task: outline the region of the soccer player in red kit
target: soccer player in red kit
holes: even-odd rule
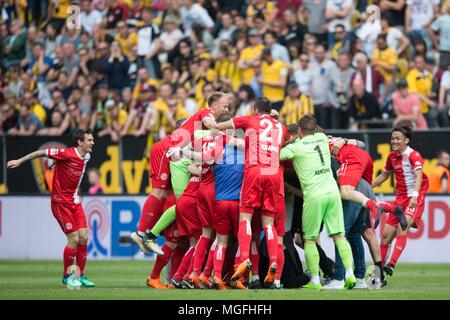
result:
[[[62,282],[69,288],[90,287],[96,286],[84,274],[87,252],[87,228],[85,214],[80,201],[78,190],[93,148],[94,142],[92,131],[89,129],[75,131],[73,135],[73,146],[67,149],[48,149],[38,150],[23,157],[17,160],[12,160],[7,163],[8,168],[15,168],[27,161],[41,157],[46,157],[56,161],[53,179],[53,188],[51,194],[51,209],[56,220],[67,237],[68,241],[63,253],[64,269]],[[71,267],[76,259],[76,261],[80,275],[71,274]]]
[[[369,154],[363,149],[364,147],[361,142],[353,139],[334,138],[330,138],[329,142],[331,154],[336,157],[340,165],[338,172],[338,180],[340,189],[341,199],[356,202],[369,209],[371,216],[376,216],[384,211],[383,207],[367,197],[362,193],[356,190],[355,190],[361,178],[365,179],[370,184],[372,183],[373,169],[373,162]]]
[[[407,243],[407,232],[409,228],[417,228],[421,221],[421,217],[423,213],[425,204],[425,198],[429,185],[428,177],[423,171],[424,160],[419,152],[409,147],[412,136],[412,130],[408,127],[397,127],[392,130],[391,139],[391,143],[392,151],[388,156],[384,170],[372,183],[373,188],[380,185],[390,177],[393,170],[396,182],[396,198],[394,204],[388,203],[382,203],[385,210],[389,212],[383,232],[380,247],[383,265],[385,262],[390,245],[396,237],[396,244],[392,253],[389,263],[384,266],[384,270],[387,274],[392,275],[396,264]],[[397,205],[402,207],[407,220],[407,226],[406,231],[399,227],[399,222],[394,214]]]
[[[244,177],[242,185],[240,204],[240,218],[238,238],[241,262],[232,278],[234,280],[240,278],[245,271],[250,271],[251,265],[249,257],[250,245],[252,238],[251,221],[255,209],[259,209],[261,213],[261,220],[267,244],[270,263],[268,273],[264,281],[266,285],[270,285],[274,280],[277,269],[277,258],[278,242],[277,233],[273,227],[275,215],[279,201],[280,177],[279,172],[280,151],[289,134],[286,127],[270,116],[272,108],[270,100],[264,97],[258,97],[253,104],[253,116],[237,117],[229,121],[218,124],[218,130],[231,129],[245,129],[245,162]]]
[[[195,131],[205,129],[211,129],[216,128],[217,124],[215,120],[218,116],[228,110],[228,95],[222,92],[214,92],[207,99],[209,107],[199,111],[190,117],[178,128],[170,135],[155,144],[150,153],[150,177],[152,185],[152,191],[145,203],[142,212],[137,233],[133,233],[131,237],[144,253],[147,253],[149,249],[161,255],[164,254],[156,243],[156,236],[149,231],[150,227],[156,223],[163,213],[162,208],[164,204],[164,199],[170,186],[170,167],[169,163],[171,156],[193,140]]]

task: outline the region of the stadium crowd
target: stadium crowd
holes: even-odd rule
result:
[[[322,128],[333,129],[388,127],[408,124],[417,130],[449,126],[450,88],[450,1],[428,0],[357,0],[238,0],[234,1],[216,0],[123,0],[41,0],[0,1],[0,63],[0,133],[14,136],[67,134],[78,128],[92,128],[98,136],[110,135],[114,142],[126,135],[140,136],[149,134],[153,141],[160,140],[173,131],[176,121],[185,118],[206,106],[206,96],[217,90],[230,92],[230,109],[237,115],[248,115],[254,97],[267,96],[279,111],[285,125],[296,123],[304,115],[313,114]],[[71,5],[77,5],[81,12],[69,11]],[[380,10],[374,9],[369,4],[376,4]]]

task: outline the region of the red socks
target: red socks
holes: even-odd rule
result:
[[[187,271],[191,263],[192,257],[195,250],[195,247],[190,247],[186,253],[185,254],[174,276],[173,277],[175,280],[180,281],[184,278],[183,277]]]
[[[405,234],[403,235],[397,235],[396,237],[396,241],[394,249],[390,259],[389,263],[395,266],[402,252],[406,246],[407,240],[407,235]]]
[[[70,274],[69,269],[73,264],[76,258],[77,254],[77,250],[75,249],[69,248],[71,247],[66,246],[64,250],[63,258],[64,266],[64,276],[66,276]]]
[[[78,244],[77,247],[76,255],[76,259],[77,265],[80,271],[80,274],[84,274],[85,264],[86,266],[87,254],[87,244]]]
[[[277,265],[277,269],[275,277],[276,280],[280,280],[281,278],[284,265],[285,258],[284,255],[284,245],[282,244],[278,244],[278,252]]]
[[[178,245],[174,250],[171,257],[170,262],[171,262],[170,269],[169,279],[172,279],[177,270],[178,269],[183,258],[188,249],[185,248]]]
[[[159,199],[151,193],[146,200],[144,204],[139,222],[138,231],[140,234],[144,234],[155,224],[162,214],[162,210],[164,203],[163,199]]]
[[[154,279],[159,278],[160,276],[161,271],[168,262],[173,251],[174,250],[165,244],[164,244],[161,249],[164,253],[164,255],[157,255],[155,263],[153,269],[151,273],[151,278]]]
[[[389,249],[389,244],[386,244],[380,243],[380,250],[382,265],[383,266],[385,265],[386,259]]]
[[[240,251],[240,262],[242,262],[249,258],[249,253],[250,245],[252,238],[251,224],[250,221],[245,220],[241,220],[239,224],[238,238],[238,242]]]
[[[395,209],[395,207],[392,203],[386,202],[382,202],[380,203],[383,208],[385,212],[393,213]]]
[[[269,258],[269,262],[270,264],[275,263],[277,262],[278,252],[278,238],[277,233],[273,226],[274,225],[268,225],[264,227],[264,232],[267,243],[267,246]]]
[[[259,275],[259,262],[260,258],[259,253],[259,246],[257,242],[256,241],[252,241],[251,243],[250,256],[250,258],[249,256],[252,266],[251,270],[253,276],[258,275]]]
[[[374,210],[372,209],[377,207],[377,206],[375,201],[369,199],[369,201],[368,199],[365,205],[365,207],[369,209],[370,210]]]
[[[210,240],[210,239],[203,236],[201,236],[195,248],[194,260],[193,267],[193,271],[196,272],[197,276],[201,274],[203,263],[204,262]]]
[[[215,252],[217,248],[217,240],[215,240],[211,246],[209,251],[208,254],[207,261],[203,271],[203,273],[206,277],[210,277],[212,273],[213,264],[214,262],[214,258]]]
[[[222,279],[222,270],[225,257],[226,249],[226,248],[222,246],[218,246],[215,252],[215,254],[213,254],[214,260],[214,275],[219,278]]]

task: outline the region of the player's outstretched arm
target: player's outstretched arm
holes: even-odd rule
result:
[[[389,171],[383,170],[381,174],[377,177],[376,178],[372,183],[372,187],[375,187],[382,184],[382,183],[388,179],[391,174],[391,171]]]
[[[215,120],[214,118],[208,117],[204,119],[203,118],[203,123],[207,128],[212,130],[213,129],[218,129],[218,124]]]
[[[230,120],[216,124],[217,126],[216,128],[221,131],[227,129],[234,129],[234,126],[232,120]]]
[[[27,161],[32,160],[36,158],[42,157],[46,155],[46,150],[44,149],[42,150],[38,150],[27,155],[21,158],[16,160],[12,160],[8,161],[7,166],[7,168],[11,169],[14,168],[18,167],[22,164]]]

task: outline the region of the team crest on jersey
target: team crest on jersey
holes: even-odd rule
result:
[[[168,179],[168,175],[166,173],[162,173],[164,174],[161,174],[160,178],[161,176],[161,180],[165,180],[164,181]]]
[[[73,226],[72,225],[71,223],[66,223],[65,227],[67,231],[68,230],[71,230]]]

